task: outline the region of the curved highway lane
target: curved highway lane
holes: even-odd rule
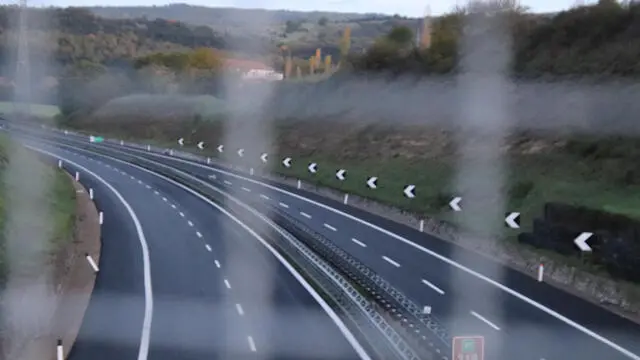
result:
[[[94,200],[103,217],[101,232],[101,252],[100,265],[111,264],[99,269],[89,305],[86,311],[78,336],[68,357],[70,360],[91,359],[101,360],[138,358],[140,353],[145,354],[147,349],[141,342],[149,296],[148,279],[145,275],[145,261],[142,248],[146,246],[144,234],[141,229],[138,217],[129,204],[109,182],[95,172],[83,161],[73,161],[56,155],[55,159],[62,159],[64,169],[73,175],[77,172],[81,183],[88,189],[94,189]]]
[[[640,359],[640,330],[638,325],[583,300],[476,254],[413,229],[306,191],[267,181],[216,166],[202,164],[161,154],[153,154],[143,150],[107,144],[94,146],[150,157],[203,178],[218,186],[229,189],[247,201],[270,201],[335,241],[347,251],[390,281],[417,303],[432,306],[433,314],[444,321],[453,335],[485,335],[487,342],[487,359],[562,359],[571,358],[592,360],[609,359]]]
[[[150,328],[148,358],[155,359],[358,359],[362,358],[306,289],[242,227],[201,199],[176,185],[139,168],[92,154],[83,154],[46,145],[38,144],[41,149],[58,154],[91,170],[111,184],[127,199],[140,220],[148,243],[153,294],[153,320]],[[118,294],[108,294],[99,312],[103,318],[108,316]],[[120,304],[132,314],[131,318],[112,322],[122,324],[137,320],[134,312],[141,309]],[[90,337],[96,343],[110,342],[103,334],[92,332]],[[106,270],[119,265],[118,259],[110,263],[102,259],[101,268]],[[120,280],[137,277],[140,273],[124,274],[121,270]],[[130,256],[126,249],[121,256]]]

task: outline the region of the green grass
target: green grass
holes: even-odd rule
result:
[[[8,158],[8,154],[19,159],[21,166],[18,171],[21,177],[23,172],[34,174],[31,170],[39,166],[39,170],[34,173],[45,178],[41,181],[50,184],[47,194],[42,198],[36,194],[33,199],[43,200],[43,206],[48,206],[48,212],[51,216],[51,228],[46,230],[50,241],[45,245],[44,250],[47,254],[53,254],[73,239],[73,233],[75,225],[76,207],[76,193],[68,175],[62,171],[44,164],[38,159],[36,155],[17,144],[11,142],[9,138],[4,135],[0,135],[0,178],[3,182],[0,191],[0,279],[5,281],[7,274],[7,262],[5,249],[7,212],[11,207],[8,194],[17,191],[16,186],[21,186],[14,181],[7,181],[7,169],[8,161],[14,161]],[[21,263],[30,264],[29,259],[22,259]],[[21,206],[35,206],[32,204],[22,204]],[[35,263],[37,270],[42,268]],[[23,194],[25,189],[20,190]]]
[[[58,107],[53,105],[31,104],[30,109],[32,115],[40,117],[49,118],[53,117],[59,113]],[[14,111],[13,102],[0,102],[0,113],[8,114]]]

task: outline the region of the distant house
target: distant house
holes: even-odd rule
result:
[[[224,66],[227,71],[240,73],[243,79],[252,80],[283,80],[284,76],[283,74],[264,64],[256,61],[239,59],[225,59]]]

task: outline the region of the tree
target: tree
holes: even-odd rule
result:
[[[347,26],[344,30],[341,41],[340,42],[340,62],[346,61],[348,54],[350,50],[351,42],[351,28]]]
[[[387,35],[387,39],[401,46],[406,46],[412,43],[413,39],[414,39],[414,35],[413,31],[409,28],[405,26],[397,26],[392,29]]]
[[[328,19],[325,17],[321,17],[318,21],[318,25],[322,26],[326,26],[328,22]]]
[[[192,68],[204,70],[219,70],[222,66],[222,58],[211,49],[207,48],[199,48],[190,53],[189,58],[189,66]]]
[[[285,33],[291,33],[295,32],[299,30],[301,26],[301,23],[297,21],[288,20],[285,24]]]

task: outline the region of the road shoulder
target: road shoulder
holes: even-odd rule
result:
[[[94,288],[96,276],[88,262],[85,254],[90,254],[96,263],[99,263],[101,246],[100,235],[100,226],[98,220],[98,212],[86,189],[72,178],[68,176],[73,185],[76,192],[76,214],[73,239],[60,249],[51,259],[51,265],[54,269],[55,289],[55,294],[51,301],[56,303],[52,305],[56,309],[51,326],[43,335],[36,338],[27,346],[21,356],[15,360],[56,359],[56,345],[58,340],[62,341],[65,359],[70,351],[77,337],[79,331]]]

